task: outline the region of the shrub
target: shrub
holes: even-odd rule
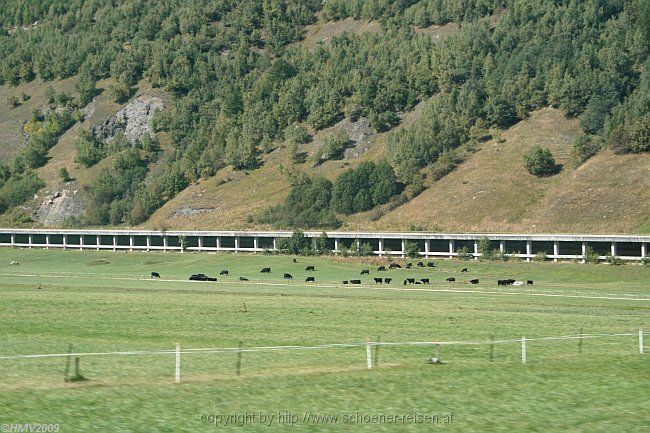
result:
[[[533,260],[537,262],[545,262],[547,259],[547,253],[544,251],[539,251],[533,258]]]
[[[490,239],[486,237],[482,237],[479,242],[479,251],[481,254],[481,260],[494,260],[498,253],[498,251],[492,250],[491,247]]]
[[[585,263],[598,264],[599,262],[599,255],[593,248],[588,246],[585,251],[584,258]]]
[[[68,171],[66,167],[63,167],[59,169],[59,176],[61,177],[63,182],[68,182],[72,180]]]
[[[586,135],[582,135],[577,138],[573,146],[572,154],[573,164],[577,167],[596,154],[602,147],[602,142],[599,138]]]
[[[406,241],[404,245],[405,253],[406,257],[414,259],[419,257],[420,256],[420,252],[419,247],[417,243],[413,242]]]
[[[527,171],[531,174],[539,177],[544,176],[548,176],[556,174],[560,171],[561,166],[557,165],[551,153],[548,149],[544,149],[538,146],[534,146],[524,157],[524,165]]]
[[[472,257],[472,255],[467,247],[463,247],[457,250],[457,257],[462,260],[470,260]]]

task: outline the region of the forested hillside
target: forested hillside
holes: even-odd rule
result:
[[[141,225],[180,193],[204,183],[223,190],[225,181],[242,172],[262,182],[275,178],[255,173],[282,173],[272,193],[284,192],[251,212],[240,225],[312,228],[331,228],[358,223],[358,217],[374,210],[388,212],[417,203],[440,186],[439,182],[481,148],[502,143],[501,132],[527,119],[533,113],[551,106],[579,126],[566,159],[556,155],[566,168],[574,169],[595,155],[643,154],[638,161],[647,161],[650,139],[650,3],[643,0],[521,0],[328,0],[141,0],[6,0],[0,4],[0,85],[7,96],[0,113],[15,113],[31,96],[15,89],[74,79],[74,90],[47,92],[46,101],[22,119],[22,139],[0,146],[21,148],[14,158],[0,162],[0,213],[14,213],[10,221],[29,224],[29,216],[17,219],[18,209],[46,184],[37,170],[49,164],[53,148],[74,124],[74,162],[85,177],[78,181],[89,209],[64,221],[67,226]],[[124,105],[145,88],[159,89],[169,100],[152,114],[152,133],[130,138],[122,134],[109,138],[88,120],[100,96]],[[375,140],[361,147],[355,134],[360,130]],[[555,164],[540,177],[552,176],[564,169]],[[351,31],[337,32],[338,23],[347,23]],[[637,219],[625,231],[645,224]],[[404,122],[417,106],[412,122]],[[370,220],[393,221],[376,215]]]

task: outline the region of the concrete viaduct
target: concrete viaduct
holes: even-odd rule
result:
[[[468,234],[412,232],[398,233],[342,232],[327,232],[328,246],[336,254],[344,247],[349,249],[356,243],[369,244],[376,255],[403,257],[405,253],[405,242],[417,243],[422,258],[456,258],[460,253],[467,253],[476,258],[480,257],[479,241],[486,236],[490,241],[492,249],[529,261],[542,252],[550,260],[582,260],[589,246],[603,259],[610,255],[625,260],[641,260],[647,258],[650,236],[557,234]],[[158,231],[136,230],[75,230],[53,229],[0,229],[0,247],[45,248],[122,251],[183,251],[206,252],[260,252],[276,249],[276,239],[292,236],[292,232],[286,231]],[[306,231],[305,237],[318,238],[323,232]]]

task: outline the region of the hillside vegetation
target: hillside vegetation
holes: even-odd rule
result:
[[[0,136],[0,222],[4,224],[53,224],[70,226],[229,227],[337,228],[342,227],[448,230],[607,231],[647,232],[647,156],[650,140],[650,5],[645,1],[431,0],[232,1],[228,0],[82,2],[9,0],[0,6],[0,96],[3,132]],[[164,100],[164,109],[155,108],[146,134],[125,135],[112,115],[143,95]],[[75,210],[58,219],[30,222],[43,197],[64,186],[79,193]],[[537,144],[549,149],[560,173],[533,178],[522,167],[524,153]],[[500,145],[499,153],[490,154],[493,145]]]

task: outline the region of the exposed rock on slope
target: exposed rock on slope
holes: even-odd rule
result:
[[[66,218],[74,216],[80,216],[84,211],[84,206],[82,201],[76,190],[63,189],[52,192],[48,192],[45,199],[34,213],[33,217],[45,225],[48,226],[61,224]]]
[[[155,111],[163,109],[163,100],[156,96],[148,95],[144,94],[137,97],[131,101],[111,118],[100,125],[93,126],[92,130],[95,136],[108,142],[112,140],[118,132],[122,132],[127,139],[131,142],[142,137],[146,134],[153,135],[152,119]]]

